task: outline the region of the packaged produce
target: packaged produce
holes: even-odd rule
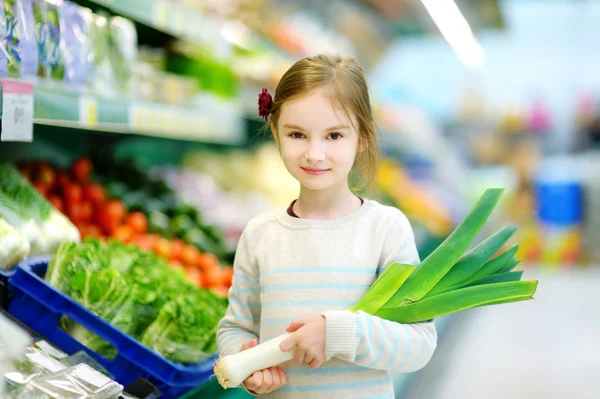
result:
[[[2,43],[3,48],[0,57],[2,59],[1,68],[6,64],[6,69],[0,70],[4,74],[27,78],[32,78],[36,76],[38,63],[38,51],[34,18],[32,0],[2,0],[3,14],[4,35]]]
[[[129,93],[133,75],[134,67],[137,56],[137,32],[132,21],[121,17],[114,17],[109,20],[110,44],[110,54],[111,64],[114,71],[114,75],[118,86],[122,92]]]
[[[27,257],[30,251],[30,247],[29,243],[22,234],[10,225],[0,216],[0,270],[6,270],[15,266],[18,262]]]
[[[62,40],[62,31],[64,27],[61,23],[59,8],[63,5],[63,0],[33,0],[33,10],[35,21],[35,26],[39,51],[39,58],[38,75],[43,78],[62,80],[64,76],[64,64]]]
[[[91,60],[92,48],[90,34],[93,21],[93,15],[90,9],[82,7],[69,1],[64,1],[59,7],[60,24],[63,28],[61,32],[62,47],[64,62],[64,80],[75,85],[85,85],[92,69],[92,58]]]

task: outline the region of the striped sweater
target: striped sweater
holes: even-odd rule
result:
[[[256,338],[263,342],[282,334],[293,320],[322,313],[326,319],[326,362],[318,369],[313,370],[292,360],[282,365],[288,376],[288,385],[264,397],[272,398],[394,398],[390,369],[408,373],[427,365],[436,347],[437,337],[434,323],[398,324],[360,312],[355,314],[345,310],[362,296],[387,264],[393,261],[417,265],[419,261],[412,229],[407,219],[398,209],[381,205],[375,201],[366,199],[359,209],[344,217],[332,220],[301,219],[290,216],[284,208],[265,213],[252,220],[245,229],[240,239],[234,263],[234,275],[232,287],[229,292],[229,308],[219,325],[217,340],[220,356],[237,353],[246,341]]]

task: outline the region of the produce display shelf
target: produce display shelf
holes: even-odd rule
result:
[[[103,6],[116,13],[190,43],[206,46],[216,50],[230,47],[230,45],[221,34],[223,23],[219,18],[208,15],[204,15],[184,5],[164,0],[154,0],[146,1],[141,4],[139,0],[92,0],[92,2]]]
[[[225,118],[215,116],[214,110],[204,110],[193,107],[180,106],[121,98],[109,98],[81,91],[69,90],[59,86],[51,86],[35,85],[34,90],[34,123],[39,124],[114,133],[134,134],[180,140],[234,145],[243,143],[245,137],[244,130],[244,122],[242,118]],[[2,103],[0,95],[0,110]]]

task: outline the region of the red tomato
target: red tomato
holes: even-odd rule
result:
[[[71,181],[67,173],[61,171],[57,173],[56,182],[57,187],[61,188],[62,189]]]
[[[133,237],[134,233],[133,228],[132,230],[130,226],[125,225],[121,225],[116,228],[113,234],[113,237],[118,240],[122,242],[128,242]]]
[[[75,224],[79,224],[83,221],[81,217],[83,212],[81,203],[75,202],[67,202],[65,207],[68,218]]]
[[[63,188],[63,197],[68,205],[69,204],[80,203],[83,198],[83,190],[80,184],[73,182],[71,182],[66,184]]]
[[[87,223],[91,221],[93,217],[94,213],[94,207],[91,202],[87,201],[84,201],[80,203],[81,209],[81,216],[80,214],[81,221]]]
[[[163,238],[161,238],[154,244],[153,248],[153,252],[154,251],[156,255],[162,258],[168,259],[170,255],[170,243],[167,239]]]
[[[223,271],[223,284],[228,287],[230,287],[232,283],[233,273],[234,272],[232,267],[226,267],[222,269]]]
[[[80,182],[87,181],[92,172],[93,168],[92,163],[89,158],[78,158],[73,164],[71,168],[71,174],[74,179]]]
[[[104,202],[107,194],[105,188],[97,184],[89,183],[90,184],[85,184],[83,189],[84,191],[84,197],[92,203],[97,206]]]
[[[134,231],[141,234],[146,232],[148,227],[148,221],[146,217],[143,213],[139,212],[132,212],[127,216],[125,220],[125,224],[129,225]]]
[[[96,223],[105,233],[111,234],[121,225],[127,212],[125,205],[119,200],[115,199],[111,199],[99,207],[96,213]]]
[[[182,260],[182,253],[184,249],[186,244],[180,239],[174,239],[171,243],[170,259],[173,260]]]
[[[46,164],[42,164],[39,169],[37,174],[37,178],[36,180],[40,182],[46,186],[51,190],[54,186],[56,182],[57,177],[56,172],[50,165]]]
[[[185,274],[189,281],[196,285],[202,286],[202,274],[197,268],[193,267],[185,267]]]
[[[196,266],[198,263],[198,259],[201,255],[200,251],[194,246],[192,245],[185,245],[183,249],[181,254],[181,258],[184,263],[185,264],[191,266]]]
[[[216,266],[205,269],[204,272],[205,284],[209,287],[216,287],[221,285],[223,280],[223,274],[222,270],[219,266]]]
[[[51,204],[60,212],[64,213],[65,209],[64,208],[64,203],[62,199],[59,196],[55,195],[50,195],[48,199]]]
[[[85,224],[77,226],[79,229],[83,238],[91,237],[95,238],[99,238],[103,235],[102,234],[101,230],[96,226],[91,224]]]

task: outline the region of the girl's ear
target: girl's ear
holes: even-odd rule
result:
[[[360,136],[358,142],[358,147],[357,151],[360,153],[364,152],[366,149],[368,145],[367,141],[364,137]]]

